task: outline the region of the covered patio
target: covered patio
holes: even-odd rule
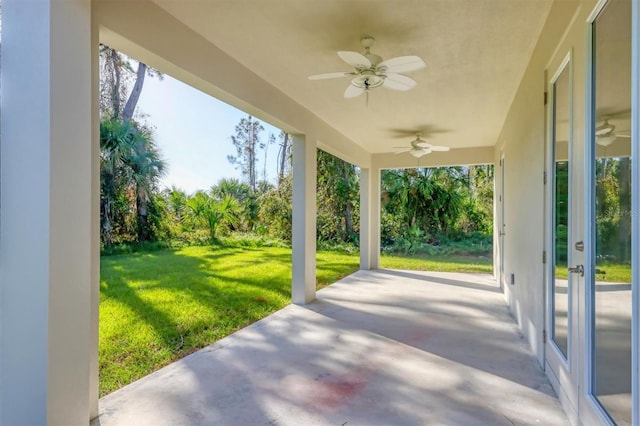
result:
[[[630,0],[389,0],[303,2],[299,0],[228,1],[122,0],[2,0],[2,88],[0,168],[0,424],[102,424],[371,424],[465,424],[566,423],[560,403],[572,424],[637,424],[640,417],[640,204],[638,200],[640,144],[640,4]],[[281,129],[292,135],[292,302],[297,304],[99,401],[100,175],[98,53],[101,42]],[[493,248],[495,277],[380,271],[381,173],[382,169],[490,164],[495,168]],[[360,168],[360,272],[316,294],[316,155],[319,148]],[[628,276],[624,278],[625,327],[607,329],[607,301],[596,282],[596,162],[612,156],[627,165],[630,198],[617,216],[629,218],[624,243]],[[385,58],[419,56],[427,66],[410,72],[416,87],[403,91],[372,87],[370,97],[349,97],[359,79],[310,81],[309,76],[328,73],[362,77],[374,71],[346,66],[337,52],[360,52],[364,36],[376,37],[373,53]],[[566,265],[555,265],[556,165],[561,159],[571,162],[567,170]],[[618,387],[598,382],[599,373],[613,370],[597,356],[610,345],[601,332],[618,338],[631,379],[610,376]],[[417,158],[406,149],[418,133],[434,145],[451,149]],[[624,416],[611,417],[619,407],[605,404],[611,395],[624,397]],[[567,286],[554,287],[555,268],[569,275]],[[564,341],[556,326],[565,324],[566,352],[557,346]],[[554,157],[554,149],[567,146],[566,155]]]
[[[490,275],[386,270],[358,272],[318,292],[317,300],[306,306],[292,305],[218,342],[100,400],[100,417],[93,422],[93,426],[226,424],[230,425],[289,424],[324,425],[486,424],[497,425],[524,424],[569,424],[548,380],[534,358],[509,313],[498,285]]]

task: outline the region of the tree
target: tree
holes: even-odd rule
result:
[[[131,179],[135,186],[136,202],[137,228],[137,237],[138,241],[149,241],[154,236],[148,221],[150,204],[152,199],[152,194],[157,192],[157,183],[160,177],[164,175],[166,167],[166,163],[161,159],[150,132],[136,128],[133,140],[134,145],[129,165],[131,169]]]
[[[152,77],[163,78],[161,73],[141,62],[137,62],[137,71],[135,71],[130,58],[105,45],[100,45],[100,63],[101,67],[100,78],[100,97],[99,104],[101,117],[113,118],[123,120],[132,120],[147,75]]]
[[[105,45],[101,45],[100,50],[101,75],[100,96],[100,111],[103,118],[111,122],[112,127],[119,121],[126,136],[120,139],[124,146],[133,142],[134,146],[128,146],[128,155],[125,160],[130,173],[126,174],[121,173],[119,177],[131,179],[131,186],[135,194],[135,200],[137,241],[148,241],[152,236],[153,232],[148,221],[150,204],[153,199],[152,195],[155,184],[164,171],[166,164],[160,159],[158,151],[153,142],[151,130],[143,124],[138,123],[133,117],[143,86],[146,74],[163,78],[158,72],[139,62],[135,74],[130,59]],[[107,227],[111,226],[113,217],[105,215]],[[118,162],[112,158],[111,166],[117,166]],[[112,232],[105,229],[105,237]],[[133,80],[133,87],[129,93],[129,87]],[[114,170],[104,173],[106,177]],[[108,152],[106,156],[111,157]]]
[[[132,121],[121,122],[115,118],[101,121],[100,130],[101,154],[101,229],[102,239],[105,244],[113,244],[117,233],[123,234],[122,229],[131,211],[135,211],[135,220],[129,220],[135,225],[126,227],[125,234],[133,230],[138,241],[145,241],[153,238],[153,232],[148,224],[149,204],[152,198],[151,194],[156,191],[157,181],[162,175],[166,166],[155,147],[151,134],[147,131],[137,128]]]
[[[217,239],[217,230],[223,224],[233,224],[237,221],[238,202],[228,195],[219,200],[210,194],[203,191],[198,191],[187,201],[187,205],[193,218],[208,229],[209,235],[212,242]]]
[[[355,241],[357,237],[354,231],[354,215],[355,207],[358,203],[358,191],[359,181],[355,166],[319,149],[317,155],[317,179],[318,215],[318,237],[325,240]]]
[[[220,179],[217,185],[211,187],[211,194],[218,199],[222,199],[228,196],[237,201],[238,205],[238,219],[235,223],[231,225],[232,230],[241,230],[245,232],[249,232],[253,231],[254,226],[258,218],[258,196],[247,183],[240,182],[239,180],[230,178]]]
[[[280,185],[285,177],[289,172],[291,168],[291,150],[290,137],[288,133],[281,131],[279,135],[279,139],[280,141],[279,145],[278,158],[278,185]]]
[[[455,226],[463,205],[468,184],[466,169],[459,167],[446,167],[444,168],[392,170],[382,171],[383,209],[388,215],[403,224],[395,229],[402,236],[425,234],[432,239],[442,236],[446,237]],[[383,222],[383,232],[386,226]]]
[[[236,149],[236,156],[230,155],[227,158],[229,162],[242,172],[243,177],[254,192],[256,190],[257,176],[256,177],[257,151],[260,148],[264,148],[264,144],[260,142],[260,134],[264,129],[260,122],[249,116],[246,118],[241,119],[239,124],[235,127],[236,135],[231,137],[232,142]]]

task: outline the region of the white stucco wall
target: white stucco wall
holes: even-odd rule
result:
[[[548,110],[544,103],[544,93],[549,90],[549,81],[569,51],[573,52],[573,68],[574,148],[572,158],[572,178],[576,188],[572,208],[575,213],[572,232],[576,241],[582,239],[584,224],[583,217],[584,157],[585,87],[586,62],[585,49],[585,23],[588,15],[595,6],[595,0],[579,1],[557,1],[553,6],[511,107],[495,149],[494,158],[496,169],[496,195],[500,187],[499,161],[503,154],[505,159],[505,180],[504,184],[505,220],[506,226],[504,262],[505,281],[503,285],[506,300],[521,330],[542,366],[544,358],[543,331],[545,327],[545,268],[542,262],[543,250],[548,250],[544,236],[545,228],[544,217],[547,192],[543,180],[548,127]],[[571,263],[583,263],[579,253],[575,252]],[[515,274],[515,284],[511,285],[508,281],[510,274]],[[494,223],[499,224],[499,210]],[[499,254],[496,250],[496,265],[499,260]],[[498,237],[496,225],[496,242]]]

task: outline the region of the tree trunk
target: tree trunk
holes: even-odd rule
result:
[[[147,65],[139,61],[136,80],[133,88],[130,95],[124,108],[123,115],[123,120],[131,120],[135,111],[143,86],[147,70]]]
[[[144,191],[137,187],[136,192],[136,198],[137,222],[137,233],[138,241],[141,242],[148,241],[150,236],[148,225],[148,200]]]
[[[111,94],[112,107],[113,111],[113,117],[118,120],[120,113],[120,102],[121,104],[120,96],[121,74],[120,63],[120,59],[117,52],[113,49],[109,49],[108,53],[108,57],[111,62],[112,66],[113,78],[113,86]]]
[[[631,184],[630,180],[631,176],[630,157],[620,158],[619,169],[619,188],[618,197],[620,216],[618,231],[618,238],[617,249],[620,257],[619,261],[627,262],[631,260]]]
[[[350,197],[350,190],[346,194],[345,211],[345,240],[350,241],[353,234],[353,222],[352,205]],[[349,188],[350,189],[350,178],[349,173],[350,165],[343,161],[343,177]]]
[[[279,159],[278,182],[280,186],[284,177],[286,161],[289,141],[289,133],[284,133],[283,141],[281,146],[281,150],[279,153],[280,158]]]

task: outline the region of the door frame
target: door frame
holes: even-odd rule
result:
[[[500,160],[499,165],[500,165],[499,194],[499,227],[498,231],[499,245],[499,272],[498,270],[500,288],[504,288],[505,280],[505,237],[506,233],[505,208],[505,155],[503,151],[500,156]]]
[[[580,351],[575,349],[579,343],[578,332],[578,299],[576,294],[579,284],[575,274],[569,274],[567,290],[567,352],[566,359],[552,337],[553,333],[554,293],[553,288],[555,257],[555,234],[554,229],[555,207],[555,154],[556,106],[555,85],[562,73],[568,72],[569,87],[567,156],[568,166],[568,186],[569,190],[568,207],[568,217],[572,220],[574,209],[575,193],[581,188],[573,188],[575,181],[572,176],[575,169],[573,156],[574,88],[574,60],[573,49],[569,49],[555,69],[552,77],[547,80],[549,97],[547,116],[547,136],[545,146],[545,168],[546,172],[544,224],[545,222],[545,243],[544,287],[545,301],[545,337],[544,348],[545,370],[563,405],[570,415],[577,416],[579,412],[579,397],[580,379],[577,355]],[[574,226],[570,221],[567,231],[567,263],[571,266],[574,259],[572,247]]]
[[[595,278],[595,213],[593,208],[595,197],[595,189],[593,182],[595,171],[595,136],[594,131],[596,124],[594,62],[593,50],[594,46],[593,24],[610,0],[599,0],[586,22],[585,29],[586,40],[585,111],[585,188],[584,211],[585,218],[584,231],[585,238],[584,279],[586,291],[581,303],[584,307],[580,329],[581,345],[584,349],[584,355],[580,360],[579,367],[583,374],[585,386],[580,393],[580,420],[585,423],[613,424],[609,417],[594,395],[593,390],[593,327],[594,297],[591,284]],[[632,197],[632,330],[631,334],[632,344],[632,424],[640,424],[640,379],[638,375],[640,368],[639,340],[640,336],[640,315],[638,311],[640,306],[640,273],[638,269],[640,265],[639,235],[640,229],[640,197]],[[632,26],[631,55],[632,67],[631,80],[632,90],[631,97],[632,105],[631,128],[632,144],[631,151],[632,185],[636,188],[640,188],[640,142],[639,138],[640,108],[640,89],[639,84],[640,62],[640,6],[637,1],[633,0],[631,22]]]

